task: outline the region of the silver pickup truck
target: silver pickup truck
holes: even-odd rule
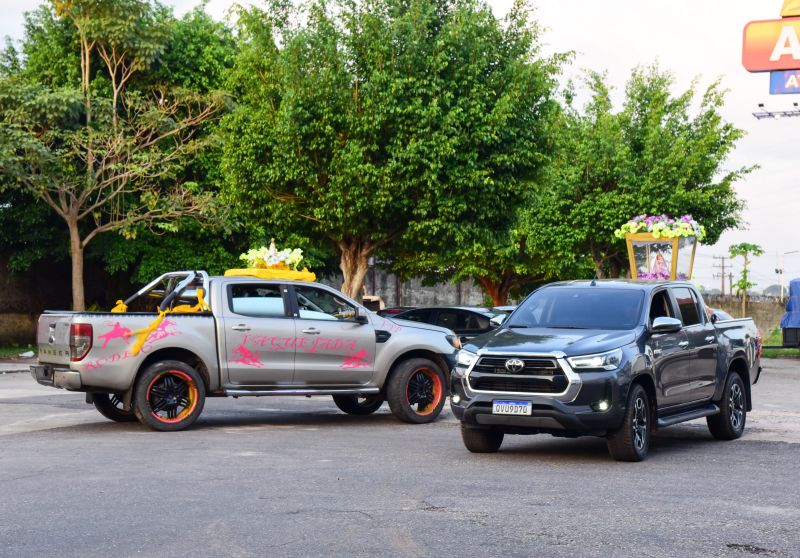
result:
[[[185,429],[199,417],[206,397],[234,396],[329,395],[343,412],[361,416],[375,412],[386,399],[397,419],[414,424],[435,421],[443,406],[459,340],[451,331],[436,326],[383,319],[331,287],[312,282],[272,280],[243,276],[209,277],[206,272],[185,271],[165,274],[138,291],[114,312],[45,312],[38,321],[39,364],[32,367],[32,375],[40,384],[87,393],[87,398],[105,417],[117,421],[138,420],[153,429],[167,431]],[[137,304],[150,312],[131,312]]]

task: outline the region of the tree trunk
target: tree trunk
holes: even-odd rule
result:
[[[603,267],[604,259],[602,253],[598,249],[591,245],[590,250],[595,269],[596,278],[601,279],[605,278],[605,272]]]
[[[362,290],[365,278],[369,269],[369,258],[375,248],[373,244],[359,237],[352,237],[338,242],[340,253],[340,268],[343,274],[344,280],[342,287],[342,292],[354,299],[360,301],[362,300]]]
[[[80,311],[85,310],[84,286],[83,278],[84,262],[84,250],[82,244],[78,227],[77,219],[66,222],[69,228],[70,238],[70,249],[72,269],[72,288],[73,310]]]
[[[479,283],[485,292],[492,300],[492,306],[502,306],[507,304],[508,296],[513,284],[511,280],[511,276],[506,272],[500,282],[499,282],[487,277],[476,277]]]

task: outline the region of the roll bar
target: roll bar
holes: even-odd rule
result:
[[[193,271],[181,271],[171,272],[163,274],[146,285],[123,302],[126,306],[135,300],[150,291],[162,281],[166,279],[170,279],[165,296],[159,307],[162,311],[166,310],[173,301],[184,292],[186,288],[195,283],[202,282],[203,291],[207,294],[208,290],[209,277],[206,271],[198,270]],[[175,281],[179,281],[177,285],[173,287]]]

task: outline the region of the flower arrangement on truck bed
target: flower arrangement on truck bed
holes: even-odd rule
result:
[[[687,214],[677,219],[673,219],[664,214],[657,216],[640,215],[633,218],[616,230],[614,234],[617,238],[624,239],[628,233],[633,234],[643,232],[652,234],[655,239],[664,238],[688,237],[693,236],[699,241],[703,239],[705,235],[704,227],[695,221],[692,216]]]
[[[303,259],[302,250],[297,248],[278,250],[275,245],[274,239],[272,239],[269,247],[261,247],[252,249],[245,253],[240,255],[240,259],[246,262],[248,267],[244,269],[232,269],[225,272],[225,276],[250,276],[265,279],[276,279],[310,281],[316,281],[315,273],[309,272],[307,268],[299,269],[300,264]]]

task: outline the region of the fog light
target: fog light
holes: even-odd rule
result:
[[[609,409],[609,402],[605,400],[600,400],[602,401],[598,401],[591,404],[592,409],[596,411],[605,411]]]
[[[453,394],[451,398],[453,404],[459,404],[461,400],[461,399],[460,395],[456,394]]]

